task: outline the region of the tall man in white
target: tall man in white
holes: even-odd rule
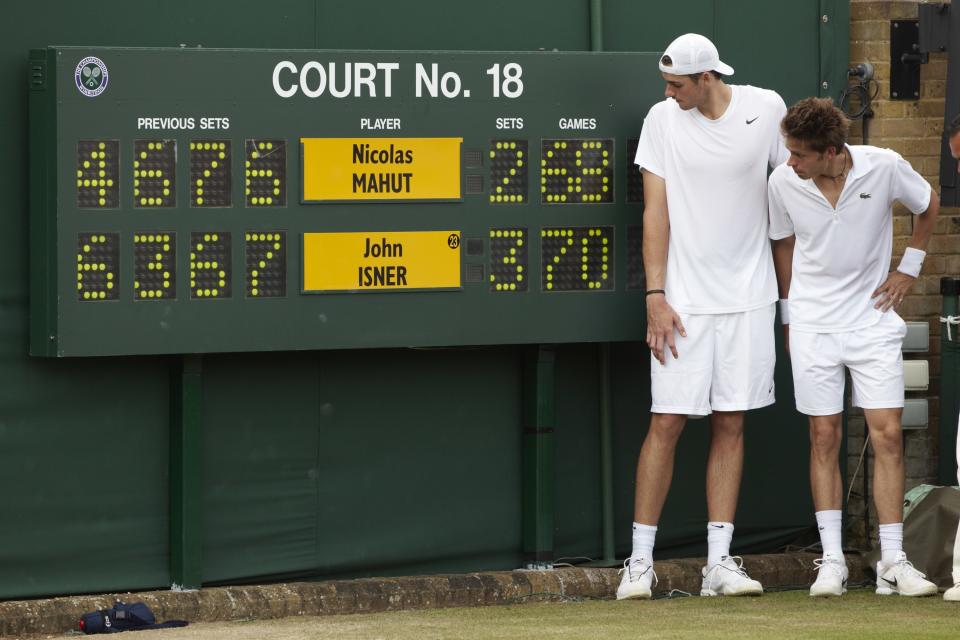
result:
[[[781,124],[791,158],[773,172],[769,180],[770,230],[780,292],[782,314],[793,371],[797,409],[809,416],[811,448],[810,461],[811,486],[824,554],[810,596],[839,596],[844,593],[848,574],[841,548],[841,479],[839,464],[845,366],[853,381],[853,404],[863,408],[875,457],[873,486],[882,556],[877,566],[877,594],[915,596],[936,594],[938,588],[910,564],[902,550],[904,475],[901,417],[904,400],[904,381],[901,349],[907,326],[895,311],[919,275],[938,212],[938,199],[928,183],[898,154],[888,149],[846,145],[849,121],[828,99],[807,98],[792,106]],[[897,200],[915,215],[912,238],[896,271],[889,272],[892,249],[892,205]]]
[[[786,108],[782,98],[772,91],[724,83],[734,70],[720,60],[716,47],[702,35],[686,34],[673,41],[659,60],[667,99],[653,106],[645,119],[635,161],[642,171],[644,190],[643,252],[647,283],[647,341],[651,351],[652,419],[638,458],[632,555],[626,560],[617,598],[649,598],[656,577],[653,570],[653,549],[657,526],[672,478],[676,444],[689,415],[711,415],[711,446],[706,471],[708,562],[702,573],[701,595],[760,595],[762,589],[729,554],[742,471],[744,411],[774,403],[774,328],[776,285],[767,233],[766,179],[768,168],[785,161],[786,153],[778,127]]]

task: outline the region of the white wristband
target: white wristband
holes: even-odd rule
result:
[[[900,272],[915,278],[919,276],[926,253],[925,251],[911,247],[907,247],[897,269]]]
[[[781,324],[784,325],[789,325],[789,299],[780,299],[779,301]]]

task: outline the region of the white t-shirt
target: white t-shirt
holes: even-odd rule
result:
[[[892,248],[892,203],[897,200],[915,214],[923,213],[930,204],[932,188],[897,152],[870,146],[847,146],[853,161],[835,210],[811,179],[802,179],[787,165],[779,166],[769,179],[770,221],[770,238],[776,240],[796,235],[789,294],[791,327],[797,330],[822,333],[845,332],[869,326],[879,321],[883,313],[873,307],[877,301],[870,296],[889,276]]]
[[[767,168],[783,163],[788,156],[778,127],[787,109],[780,95],[769,90],[733,85],[731,102],[721,117],[710,121],[695,108],[683,111],[672,98],[653,105],[645,119],[635,158],[637,166],[665,179],[670,228],[665,287],[667,301],[679,312],[702,314],[734,313],[760,308],[777,300],[776,283],[767,231]]]

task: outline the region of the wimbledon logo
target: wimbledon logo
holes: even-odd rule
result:
[[[90,56],[83,59],[79,62],[75,70],[75,80],[78,90],[84,95],[88,97],[94,97],[98,96],[106,90],[108,83],[108,71],[106,65],[97,57]]]

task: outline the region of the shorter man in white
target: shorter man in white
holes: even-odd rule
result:
[[[769,181],[770,232],[781,299],[781,313],[793,370],[797,410],[809,416],[811,447],[811,486],[824,554],[810,596],[842,596],[848,575],[841,547],[841,480],[839,464],[845,366],[850,370],[853,386],[853,405],[863,407],[875,456],[873,483],[882,557],[877,566],[877,594],[915,596],[936,594],[938,588],[910,564],[902,550],[904,473],[901,422],[904,394],[901,346],[907,328],[895,310],[918,277],[938,212],[938,199],[928,183],[893,150],[845,144],[850,123],[829,99],[806,98],[789,109],[781,125],[791,157],[773,172]],[[915,215],[912,239],[896,272],[889,272],[892,249],[892,204],[897,200]]]

